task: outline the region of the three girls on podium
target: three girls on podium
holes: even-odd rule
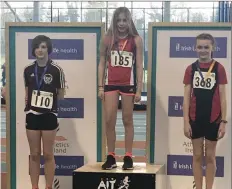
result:
[[[116,136],[115,129],[119,97],[121,94],[122,102],[122,117],[125,130],[125,148],[126,152],[123,161],[123,170],[129,170],[133,169],[132,151],[134,134],[133,119],[133,112],[134,102],[139,102],[141,98],[143,71],[143,42],[136,29],[129,10],[125,7],[120,7],[115,10],[110,27],[102,38],[100,46],[100,61],[98,69],[98,96],[103,102],[105,117],[106,133],[108,152],[106,160],[101,169],[109,170],[117,167],[115,155],[115,148]],[[225,85],[227,82],[225,70],[221,64],[212,59],[212,52],[215,45],[215,39],[209,34],[200,34],[196,40],[196,47],[199,58],[197,62],[190,65],[186,70],[184,80],[184,132],[187,137],[192,140],[193,146],[193,172],[197,189],[202,189],[202,170],[201,168],[203,155],[202,153],[203,141],[204,137],[206,141],[206,174],[206,189],[212,189],[213,182],[215,174],[215,152],[217,140],[225,135],[226,115],[226,108]],[[53,146],[58,125],[57,118],[57,99],[64,99],[65,87],[65,77],[62,68],[47,57],[52,51],[52,44],[50,39],[45,36],[37,36],[32,43],[33,54],[36,58],[36,61],[26,67],[24,71],[25,86],[26,118],[26,123],[27,135],[30,148],[30,176],[33,189],[38,189],[39,174],[40,172],[41,139],[42,137],[45,162],[45,169],[46,189],[52,189],[55,169],[55,164],[53,150]],[[48,99],[45,104],[44,98]]]

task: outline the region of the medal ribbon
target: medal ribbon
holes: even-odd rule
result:
[[[207,79],[210,75],[213,68],[215,64],[215,62],[214,60],[212,64],[211,64],[209,69],[206,75],[206,78],[204,78],[202,73],[200,69],[199,62],[197,62],[197,63],[196,66],[197,64],[197,69],[202,79],[203,80]]]
[[[45,67],[40,79],[40,80],[39,82],[38,75],[38,66],[36,63],[35,68],[35,74],[37,87],[38,93],[39,95],[39,91],[42,85],[43,79],[45,74],[47,70],[48,65],[45,66],[47,67]]]
[[[128,41],[129,40],[126,40],[123,45],[122,49],[120,51],[123,51]],[[121,56],[121,54],[119,53],[119,49],[118,52],[119,56]]]
[[[124,43],[121,51],[123,51],[128,41],[127,39]]]

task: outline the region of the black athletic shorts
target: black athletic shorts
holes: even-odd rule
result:
[[[26,114],[26,129],[31,130],[53,130],[57,129],[58,125],[57,115],[56,117],[56,115],[52,113],[48,113],[37,115],[30,113],[28,114]]]
[[[192,130],[192,139],[204,138],[211,141],[217,141],[219,128],[220,125],[220,121],[216,121],[211,123],[208,121],[203,121],[205,120],[199,121],[191,121],[190,119],[190,123]]]
[[[121,86],[109,85],[105,85],[104,88],[104,92],[111,92],[116,91],[120,93],[121,94],[135,94],[136,92],[136,86]]]

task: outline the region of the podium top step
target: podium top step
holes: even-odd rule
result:
[[[103,170],[102,171],[101,166],[104,162],[99,162],[101,163],[97,163],[87,164],[73,171],[76,172],[87,172],[104,173],[102,172],[109,173],[135,173],[140,174],[138,173],[147,174],[156,174],[160,171],[164,169],[164,165],[156,165],[144,163],[134,163],[134,170],[122,170],[122,166],[123,164],[122,162],[118,162],[117,165],[118,166],[116,169],[110,170]]]

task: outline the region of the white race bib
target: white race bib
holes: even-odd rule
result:
[[[53,93],[42,91],[40,91],[40,95],[37,95],[38,91],[37,90],[33,90],[32,95],[31,102],[31,106],[39,108],[52,109],[53,103]]]
[[[202,79],[198,71],[195,71],[193,79],[193,88],[205,89],[210,90],[213,88],[216,82],[215,73],[210,73],[209,77],[207,78],[206,79],[207,72],[202,72],[202,74],[205,79]]]
[[[119,52],[121,56],[120,57],[117,51],[111,51],[111,65],[114,67],[119,67],[117,66],[124,67],[132,67],[133,63],[133,53],[125,51],[119,51]]]

